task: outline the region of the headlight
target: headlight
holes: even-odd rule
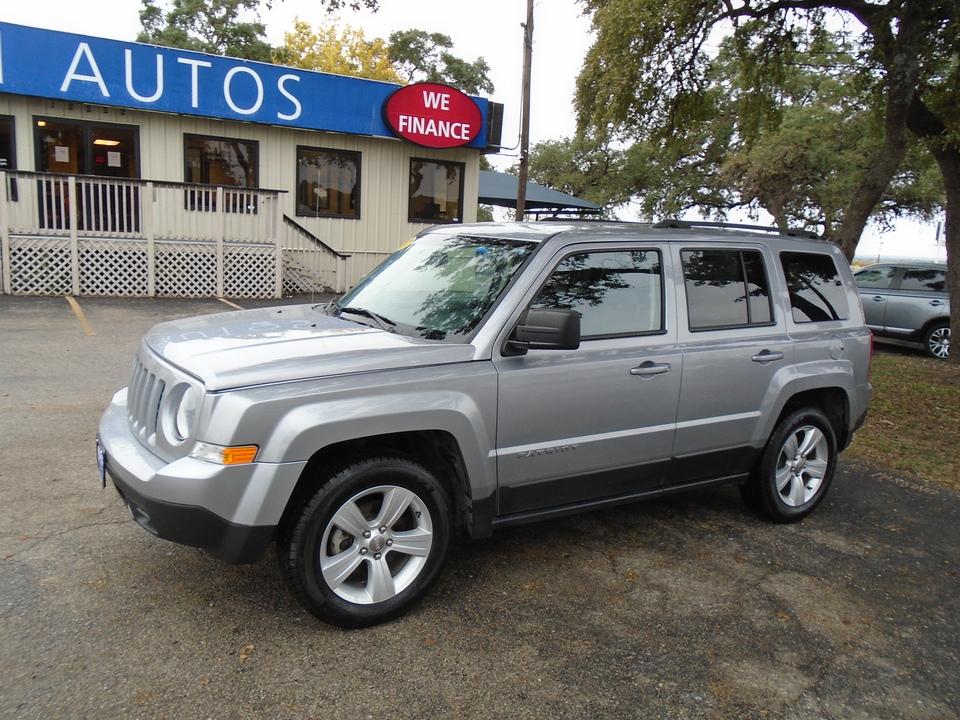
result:
[[[161,422],[164,434],[169,441],[179,443],[191,437],[196,428],[196,423],[201,403],[200,392],[188,383],[180,383],[174,387],[168,396],[168,401],[162,414]]]

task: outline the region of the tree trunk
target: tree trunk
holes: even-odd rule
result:
[[[874,16],[868,29],[883,52],[886,78],[885,137],[881,148],[851,201],[837,234],[833,239],[838,243],[848,260],[852,262],[865,225],[899,167],[906,152],[908,113],[919,81],[920,67],[919,58],[925,15],[929,10],[930,0],[907,0],[903,7],[897,34],[891,38],[883,17]]]
[[[911,104],[909,119],[909,128],[920,138],[926,141],[937,163],[943,177],[946,201],[946,213],[945,232],[949,281],[950,285],[951,329],[960,328],[960,145],[955,141],[947,141],[947,127],[925,104],[917,94]],[[955,364],[960,364],[960,352],[952,346],[949,361]]]
[[[945,232],[951,307],[950,320],[952,329],[960,329],[960,150],[955,144],[933,152],[943,174],[946,191],[946,228]],[[953,341],[949,361],[960,366],[960,351]]]

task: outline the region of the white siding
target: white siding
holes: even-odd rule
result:
[[[0,114],[14,116],[17,169],[35,171],[33,116],[138,126],[139,132],[141,177],[152,181],[184,182],[184,134],[191,134],[242,139],[259,142],[259,187],[285,191],[283,212],[336,250],[352,255],[348,265],[348,285],[353,284],[430,223],[408,223],[407,199],[410,158],[417,157],[465,163],[463,217],[467,222],[476,220],[480,151],[474,149],[430,150],[400,140],[292,129],[274,126],[45,100],[0,93]],[[295,213],[296,149],[300,145],[361,152],[360,219],[298,217]]]

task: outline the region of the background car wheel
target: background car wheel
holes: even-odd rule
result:
[[[815,408],[804,408],[790,413],[777,425],[747,483],[741,486],[741,494],[749,506],[775,522],[785,523],[799,520],[811,513],[823,499],[834,475],[837,454],[835,434],[831,423],[821,411]]]
[[[322,620],[341,627],[365,627],[385,622],[407,611],[437,579],[448,550],[450,534],[450,505],[440,484],[427,469],[403,457],[385,456],[367,458],[340,470],[319,487],[287,525],[279,544],[281,569],[288,585],[307,610]]]
[[[924,348],[929,356],[939,359],[947,359],[950,351],[950,344],[951,330],[949,324],[941,324],[931,327],[926,333],[924,339]]]

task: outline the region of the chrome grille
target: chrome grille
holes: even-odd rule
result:
[[[132,429],[143,441],[152,442],[156,433],[159,409],[165,386],[165,382],[147,368],[137,359],[134,364],[132,371],[127,400],[128,418]]]

